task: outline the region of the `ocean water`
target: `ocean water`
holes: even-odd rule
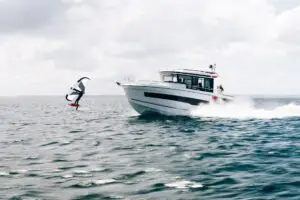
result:
[[[249,199],[300,199],[300,99],[241,99],[234,104],[222,105],[202,106],[194,110],[190,116],[182,117],[151,116],[141,117],[134,112],[123,96],[99,96],[97,97],[84,97],[79,112],[67,106],[63,97],[12,97],[0,98],[0,199],[9,199],[14,200],[51,199],[125,199],[129,200],[138,199]]]

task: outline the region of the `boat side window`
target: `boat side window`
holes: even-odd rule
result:
[[[193,83],[193,77],[191,76],[183,75],[179,74],[177,75],[178,83],[181,83],[186,85],[186,88],[191,89],[192,89]]]
[[[184,83],[184,79],[182,75],[179,74],[177,75],[178,83]]]
[[[200,91],[209,92],[213,92],[214,84],[214,79],[209,77],[203,76],[198,76],[185,74],[181,74],[173,73],[175,74],[170,73],[172,74],[165,74],[161,76],[161,78],[163,82],[176,83],[185,84],[187,89],[200,90]]]
[[[184,80],[185,85],[186,83],[186,88],[188,89],[192,89],[192,81],[191,77],[186,77]]]
[[[161,79],[162,79],[163,82],[172,82],[177,83],[179,79],[178,78],[176,74],[172,74],[168,75],[163,75]]]
[[[198,89],[201,91],[205,91],[204,88],[204,78],[199,78],[198,81]]]
[[[194,76],[192,78],[192,89],[197,90],[198,88],[198,77]]]
[[[177,77],[178,83],[184,83],[184,77],[183,76],[178,74]]]
[[[164,82],[172,82],[173,80],[173,76],[171,75],[164,75],[162,78]]]
[[[177,75],[173,75],[172,80],[173,82],[177,83],[178,81]]]
[[[204,90],[207,92],[213,92],[214,84],[214,80],[211,78],[204,78]]]

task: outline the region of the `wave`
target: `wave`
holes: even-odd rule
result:
[[[222,102],[198,106],[195,110],[192,111],[191,115],[194,117],[220,118],[250,119],[252,118],[267,119],[283,118],[294,117],[300,117],[300,106],[293,102],[279,105],[273,102],[265,103],[258,107],[253,99],[245,98],[237,98],[234,102],[228,103]]]

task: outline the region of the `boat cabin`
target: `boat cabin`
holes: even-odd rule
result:
[[[183,70],[162,71],[160,73],[162,82],[163,81],[164,82],[181,84],[185,84],[187,89],[198,90],[213,93],[214,91],[214,79],[218,77],[217,73],[213,71],[207,71],[193,70],[181,69]]]

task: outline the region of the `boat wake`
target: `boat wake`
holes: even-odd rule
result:
[[[300,105],[298,105],[293,102],[279,105],[273,102],[268,104],[262,105],[256,105],[255,101],[251,99],[240,98],[231,103],[218,103],[206,105],[202,105],[193,110],[191,114],[194,117],[220,118],[248,119],[254,118],[263,119],[288,118],[289,117],[300,117]]]

